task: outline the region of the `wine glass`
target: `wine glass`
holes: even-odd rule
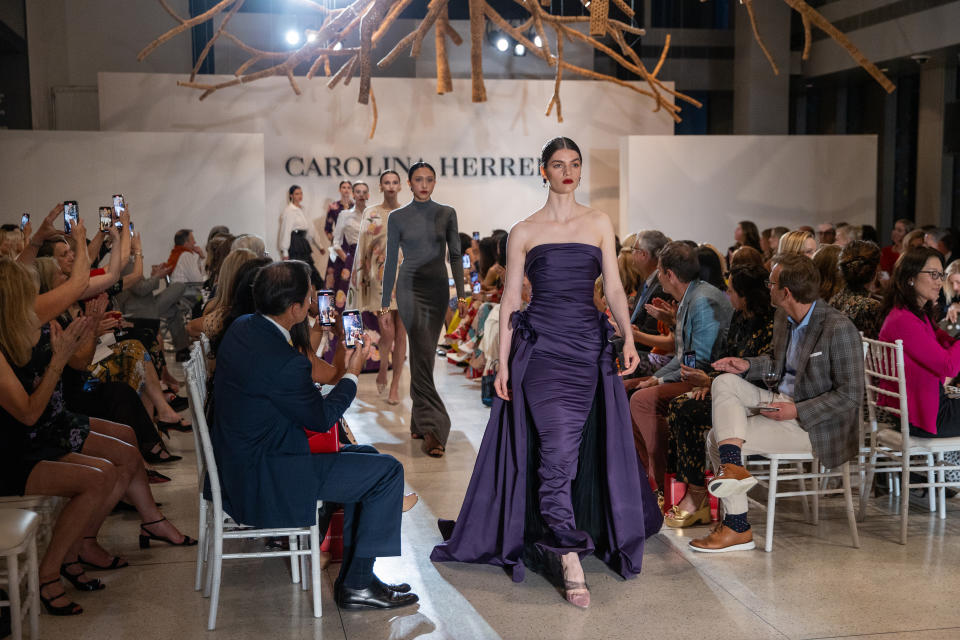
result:
[[[773,393],[780,381],[781,376],[778,370],[775,366],[772,366],[762,374],[762,380],[770,392]],[[768,406],[772,404],[773,400],[763,404]]]

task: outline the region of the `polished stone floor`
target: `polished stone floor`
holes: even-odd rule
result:
[[[667,530],[648,541],[642,575],[626,583],[593,558],[584,563],[594,603],[586,612],[567,605],[545,579],[530,573],[525,583],[513,584],[500,569],[488,566],[433,565],[427,555],[440,538],[435,525],[437,517],[456,517],[489,412],[479,402],[479,382],[466,380],[458,370],[438,358],[436,378],[454,422],[446,458],[428,459],[407,436],[409,402],[393,408],[377,397],[373,375],[362,375],[359,398],[348,417],[357,438],[397,457],[405,466],[408,488],[419,493],[422,501],[403,518],[403,556],[379,560],[375,570],[386,581],[408,580],[421,598],[420,605],[390,612],[338,612],[331,595],[338,564],[325,570],[322,619],[312,618],[310,595],[291,583],[287,565],[279,559],[226,561],[217,630],[206,632],[207,600],[193,590],[195,550],[156,545],[147,550],[138,549],[136,516],[111,516],[100,537],[106,547],[129,558],[131,568],[98,574],[109,588],[93,594],[68,591],[86,610],[82,616],[60,619],[42,616],[42,637],[131,640],[306,638],[400,640],[425,639],[676,639],[859,638],[933,640],[960,639],[960,608],[954,600],[960,587],[960,497],[948,502],[948,519],[940,520],[926,510],[926,500],[912,498],[909,545],[899,546],[896,507],[887,497],[874,499],[860,531],[862,548],[852,549],[843,509],[837,500],[824,501],[818,527],[803,522],[796,498],[779,504],[774,552],[757,551],[703,556],[687,551],[687,540],[706,531],[701,527],[681,532]],[[153,487],[165,513],[187,532],[196,533],[196,478],[192,435],[175,434],[170,448],[186,458],[163,469],[175,481]],[[763,535],[763,517],[758,512],[756,533]]]

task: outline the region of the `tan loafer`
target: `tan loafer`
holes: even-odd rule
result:
[[[690,541],[689,546],[695,551],[709,553],[721,553],[733,551],[743,551],[756,549],[752,534],[752,528],[742,533],[738,533],[721,523],[716,526],[708,536]]]
[[[722,464],[716,477],[708,483],[709,493],[718,498],[725,498],[733,495],[744,494],[756,485],[757,481],[743,466],[731,464]]]

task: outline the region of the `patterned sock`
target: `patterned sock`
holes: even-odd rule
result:
[[[723,524],[738,533],[742,533],[750,529],[751,526],[747,519],[747,512],[739,514],[725,514],[723,521]]]
[[[721,464],[734,464],[742,467],[741,449],[739,446],[728,444],[721,444],[719,447],[720,460]]]

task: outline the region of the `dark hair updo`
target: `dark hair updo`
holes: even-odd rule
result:
[[[408,180],[412,181],[413,176],[416,171],[420,169],[425,168],[432,172],[435,178],[437,174],[435,170],[429,163],[421,160],[414,163],[409,167],[408,172]]]
[[[292,201],[292,198],[295,191],[302,188],[298,185],[294,184],[288,190],[288,201]]]
[[[559,150],[564,149],[568,149],[576,152],[582,163],[582,154],[578,145],[571,139],[563,136],[551,139],[542,147],[540,156],[539,165],[541,168],[545,167],[555,153]],[[543,181],[545,185],[547,181],[544,177]]]
[[[384,178],[388,175],[392,174],[396,176],[399,181],[401,178],[400,174],[396,171],[392,169],[388,169],[380,173],[379,179],[379,183],[382,184]]]

